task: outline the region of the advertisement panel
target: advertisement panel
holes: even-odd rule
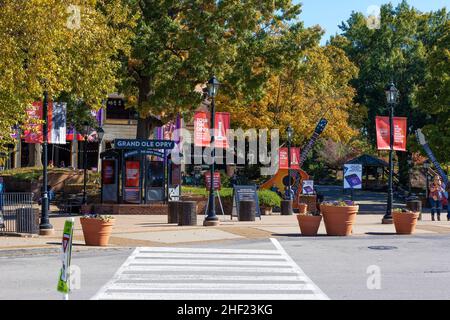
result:
[[[129,160],[131,161],[126,161],[125,166],[125,187],[131,187],[131,188],[140,186],[140,162],[138,161],[133,161]]]
[[[389,117],[376,116],[376,124],[377,144],[378,150],[390,150],[390,132]],[[406,151],[407,137],[407,118],[403,117],[394,117],[394,145],[393,150],[400,151]]]
[[[309,195],[315,194],[314,193],[314,181],[312,180],[304,180],[302,183],[302,194]]]
[[[210,129],[209,121],[209,117],[207,112],[201,111],[199,111],[195,113],[194,118],[194,142],[195,146],[202,147],[206,147],[210,145],[211,138],[210,136],[209,127]]]
[[[206,147],[210,146],[211,139],[210,132],[210,113],[203,111],[197,111],[194,116],[194,142],[195,146],[200,147]],[[225,112],[215,112],[215,128],[214,132],[215,138],[215,146],[218,148],[229,148],[229,143],[227,139],[227,133],[230,128],[230,114]]]
[[[294,169],[299,170],[300,168],[300,148],[296,147],[292,147],[291,150],[291,164],[290,169]],[[279,168],[282,169],[287,169],[289,168],[288,157],[288,148],[280,148],[279,151]]]
[[[115,160],[103,160],[102,165],[102,180],[104,185],[115,184]]]
[[[220,172],[214,172],[214,190],[220,190],[221,188],[221,179]],[[205,185],[207,190],[209,190],[211,185],[211,176],[210,172],[205,172]]]

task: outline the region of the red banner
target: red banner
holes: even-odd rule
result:
[[[220,172],[215,172],[214,175],[214,189],[216,190],[220,190],[221,188],[221,181]],[[206,172],[205,175],[205,179],[206,189],[209,190],[211,185],[211,176],[210,172]]]
[[[377,144],[378,150],[390,150],[390,132],[389,117],[376,116],[376,124]],[[406,151],[407,137],[407,117],[394,117],[394,145],[393,149],[397,151]]]
[[[300,160],[300,148],[296,147],[291,147],[291,164],[290,169],[295,169],[299,170],[300,168],[300,164],[299,166]],[[279,151],[279,169],[287,169],[289,168],[288,157],[288,148],[280,148]]]
[[[29,120],[30,118],[30,124],[28,124],[24,132],[25,143],[43,143],[43,128],[42,124],[37,124],[38,120],[42,120],[43,114],[42,102],[35,102],[26,110]]]
[[[203,111],[197,111],[194,116],[194,142],[195,146],[202,147],[209,147],[211,139],[210,132],[210,113]],[[229,143],[227,139],[227,133],[230,128],[230,114],[225,112],[215,112],[215,128],[214,132],[215,138],[215,146],[218,148],[229,148]]]
[[[115,161],[113,160],[103,160],[102,165],[102,178],[103,184],[115,184]]]
[[[140,162],[138,161],[126,161],[125,166],[126,171],[125,174],[125,187],[139,187],[140,177]]]

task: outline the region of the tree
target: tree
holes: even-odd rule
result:
[[[175,114],[192,112],[201,102],[201,95],[193,90],[204,83],[214,74],[222,83],[220,96],[226,96],[229,101],[238,101],[243,104],[263,98],[265,85],[273,72],[280,69],[285,61],[291,61],[290,56],[302,49],[303,44],[293,40],[304,31],[301,22],[295,22],[300,12],[300,5],[293,5],[292,1],[252,0],[237,1],[189,0],[174,1],[170,0],[149,1],[131,1],[140,14],[131,58],[127,59],[126,66],[129,76],[124,82],[127,94],[136,102],[135,106],[139,113],[137,136],[141,138],[148,138],[154,126],[167,119],[173,118]],[[218,109],[222,102],[218,99]]]
[[[42,100],[42,91],[48,90],[50,99],[56,100],[63,99],[70,104],[81,101],[89,108],[98,109],[108,93],[113,92],[117,81],[117,72],[121,66],[118,56],[130,51],[131,30],[135,19],[128,7],[122,4],[122,0],[94,0],[86,1],[36,0],[22,1],[0,1],[0,75],[2,79],[0,83],[0,129],[4,134],[1,138],[2,145],[10,140],[9,133],[13,125],[26,123],[25,114],[26,107],[34,101]]]
[[[450,161],[450,156],[447,149],[440,146],[450,146],[450,20],[444,26],[444,32],[432,48],[426,60],[426,70],[425,83],[418,89],[414,98],[418,108],[425,111],[430,115],[431,121],[424,128],[424,132],[433,151],[438,160],[443,163]]]
[[[436,12],[422,13],[410,6],[404,0],[395,8],[390,4],[382,5],[381,10],[381,24],[379,29],[369,29],[362,13],[353,13],[347,22],[341,24],[342,35],[333,37],[330,43],[343,49],[351,60],[360,69],[359,76],[351,82],[357,91],[355,102],[367,108],[368,116],[364,122],[362,130],[374,145],[376,141],[375,120],[376,115],[386,115],[387,111],[384,90],[387,83],[392,79],[401,93],[399,104],[395,108],[395,116],[407,116],[410,132],[422,127],[430,121],[424,111],[413,102],[413,98],[416,88],[425,85],[426,56],[429,50],[441,35],[445,24],[448,19],[448,15],[445,9]],[[407,154],[399,152],[400,176],[401,182],[406,184],[408,177]]]

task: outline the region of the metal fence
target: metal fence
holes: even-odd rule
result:
[[[37,209],[33,209],[33,193],[0,193],[0,233],[24,233],[35,234],[39,232],[39,212]]]

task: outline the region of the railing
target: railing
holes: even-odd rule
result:
[[[33,193],[0,193],[0,233],[24,233],[35,234],[39,232],[39,212],[37,209],[33,209]]]

